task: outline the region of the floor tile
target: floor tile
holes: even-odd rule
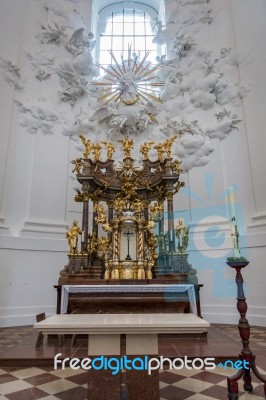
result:
[[[184,376],[176,374],[172,374],[171,372],[163,371],[159,376],[160,381],[164,382],[168,384],[171,384],[178,381],[185,379]]]
[[[71,376],[67,378],[66,379],[79,385],[85,385],[83,384],[88,383],[88,372],[82,372],[84,373],[80,372],[82,373],[72,376]]]
[[[31,388],[32,386],[26,382],[25,382],[21,380],[17,380],[16,382],[10,382],[2,384],[0,384],[0,393],[3,395],[7,395],[7,394],[15,392],[26,389]]]
[[[61,393],[57,393],[57,397],[62,400],[84,400],[82,399],[86,400],[87,398],[87,389],[80,387],[75,387],[77,388],[70,389]]]
[[[34,376],[24,379],[27,382],[33,386],[39,386],[43,384],[52,382],[61,379],[49,373],[42,373],[42,374]]]
[[[203,371],[193,376],[193,379],[198,379],[201,381],[210,382],[208,383],[216,384],[222,381],[224,378],[223,376],[206,371]]]
[[[8,394],[5,396],[10,400],[37,400],[43,398],[46,394],[46,393],[35,387],[34,387]]]
[[[179,381],[175,383],[173,383],[173,385],[183,389],[189,390],[195,392],[193,393],[198,393],[211,387],[212,385],[212,383],[207,382],[196,379],[190,378],[186,378],[181,381]]]
[[[186,400],[214,400],[214,398],[209,396],[203,395],[202,393],[198,394],[199,393],[195,394],[192,396],[187,398]],[[219,400],[221,400],[220,398]]]
[[[38,388],[49,394],[57,394],[57,393],[77,387],[78,386],[74,383],[64,379],[61,379],[48,383],[43,384],[38,386]]]
[[[83,370],[74,370],[70,368],[67,368],[63,370],[62,369],[58,370],[54,370],[50,372],[52,374],[56,376],[62,378],[60,377],[67,378],[73,376],[78,375],[82,372],[81,371],[83,372]]]
[[[3,383],[13,382],[17,380],[18,379],[10,374],[2,374],[0,377],[0,385],[5,384]]]
[[[201,395],[206,395],[212,397],[216,399],[223,400],[223,399],[227,400],[228,399],[228,395],[227,388],[222,387],[217,385],[214,385],[209,388],[201,392]]]
[[[184,390],[186,389],[181,389],[172,385],[170,385],[160,390],[160,395],[167,400],[184,400],[186,399],[194,394],[192,391]]]
[[[32,368],[20,369],[16,371],[10,373],[12,374],[12,375],[20,379],[23,379],[33,377],[40,374],[44,373],[44,370],[40,368],[30,367]]]
[[[50,395],[48,396],[42,397],[41,400],[57,400],[55,399],[59,400],[57,399],[59,398],[54,395]]]

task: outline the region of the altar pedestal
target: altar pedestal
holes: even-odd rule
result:
[[[131,399],[146,400],[148,399],[159,400],[159,370],[153,371],[149,375],[147,370],[132,369],[128,369],[124,372],[120,371],[114,374],[112,370],[107,368],[95,371],[92,369],[88,371],[88,399],[99,400],[112,400]],[[136,356],[143,360],[144,356],[149,358],[154,357],[158,358],[158,336],[155,334],[146,335],[142,334],[137,335],[133,334],[126,334],[126,348],[121,348],[121,357],[125,354],[130,363]],[[116,358],[120,359],[120,335],[91,335],[89,338],[89,348],[88,353],[91,359],[96,358],[93,356],[107,356],[107,359]],[[123,397],[123,390],[125,395]]]
[[[186,291],[171,295],[170,292],[175,285],[179,286],[180,282],[174,279],[155,279],[151,280],[98,280],[84,281],[86,286],[93,286],[106,287],[105,291],[99,289],[92,292],[84,290],[73,290],[80,285],[84,285],[82,281],[76,281],[76,285],[70,285],[74,288],[69,295],[67,307],[63,312],[74,313],[92,313],[90,314],[104,313],[191,313],[190,302]],[[201,318],[200,301],[200,297],[199,293],[200,289],[203,285],[194,285],[195,295],[195,313]],[[61,303],[62,285],[54,286],[57,290],[57,313],[61,313]],[[112,286],[118,286],[125,290],[111,290]],[[160,291],[156,290],[148,289],[153,286],[156,287],[161,286]]]

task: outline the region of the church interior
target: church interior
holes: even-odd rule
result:
[[[266,121],[264,106],[266,55],[264,39],[266,10],[265,0],[143,0],[138,1],[86,0],[1,0],[0,5],[0,116],[1,120],[0,157],[0,400],[72,399],[113,400],[253,400],[266,398],[266,273],[264,269],[266,241],[265,136],[263,132]]]

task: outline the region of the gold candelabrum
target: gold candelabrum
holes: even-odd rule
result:
[[[171,233],[169,247],[174,248],[175,232],[173,216],[173,197],[184,184],[180,179],[181,168],[178,160],[171,158],[171,148],[178,135],[176,135],[162,143],[148,142],[141,144],[139,150],[142,155],[142,161],[139,166],[131,154],[134,148],[134,140],[128,136],[118,141],[124,154],[124,159],[116,165],[113,158],[116,150],[114,143],[104,142],[94,143],[89,139],[80,134],[79,136],[84,146],[83,157],[70,161],[74,166],[73,170],[81,187],[76,190],[75,201],[83,203],[82,225],[80,229],[76,220],[66,234],[69,246],[69,263],[65,268],[61,275],[90,274],[90,270],[95,263],[101,265],[103,270],[101,276],[105,279],[152,279],[154,275],[153,269],[156,264],[158,243],[157,237],[162,237],[162,227],[158,236],[152,232],[156,222],[160,227],[164,212],[164,205],[167,201],[168,219],[168,229]],[[148,157],[151,149],[157,150],[157,157],[154,161]],[[92,221],[89,225],[89,202],[93,203]],[[107,158],[101,160],[105,152]],[[98,229],[102,231],[101,236]],[[79,247],[79,236],[81,240]]]

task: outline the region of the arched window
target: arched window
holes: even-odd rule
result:
[[[157,44],[153,43],[154,33],[152,28],[154,19],[158,17],[156,10],[149,6],[140,3],[128,2],[114,4],[103,9],[99,12],[98,33],[98,38],[97,43],[99,44],[97,54],[97,58],[99,63],[104,66],[115,63],[109,52],[111,49],[119,64],[121,61],[121,54],[126,61],[128,53],[128,47],[131,46],[131,52],[140,55],[140,59],[142,59],[146,51],[151,51],[147,59],[153,63],[156,63],[156,57],[158,54],[158,48]]]

